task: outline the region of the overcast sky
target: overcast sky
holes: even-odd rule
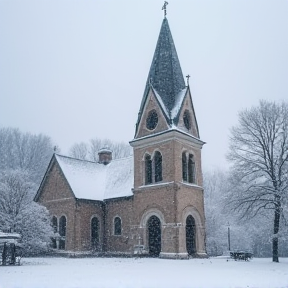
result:
[[[133,139],[136,121],[163,16],[161,9],[164,1],[156,0],[120,0],[83,0],[79,1],[65,0],[18,0],[0,0],[0,127],[17,127],[24,132],[43,133],[51,137],[54,143],[60,147],[63,154],[67,154],[69,147],[76,142],[86,141],[96,137],[128,142]],[[194,106],[202,140],[208,143],[203,148],[203,168],[227,167],[225,156],[227,152],[229,139],[229,129],[237,123],[237,111],[258,104],[260,99],[275,101],[288,100],[288,0],[190,0],[184,1],[168,0],[167,16],[184,75],[191,74],[190,84]]]

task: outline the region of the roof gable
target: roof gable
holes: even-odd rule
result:
[[[136,126],[137,128],[140,120],[151,85],[154,91],[160,96],[161,101],[167,112],[169,120],[171,111],[175,105],[175,100],[178,93],[185,88],[185,84],[183,75],[177,53],[172,36],[168,22],[166,16],[163,20],[158,39],[156,47],[147,79],[143,97],[140,108],[139,115]]]
[[[37,202],[56,200],[65,198],[66,199],[71,198],[75,198],[73,191],[62,170],[56,158],[56,154],[53,154],[47,169],[43,178],[36,194],[33,200]],[[61,186],[61,190],[57,189]]]
[[[170,125],[170,118],[169,118],[167,110],[164,105],[161,98],[153,88],[154,87],[151,87],[147,96],[146,100],[144,104],[143,111],[137,127],[136,129],[135,138],[137,138],[153,134],[169,129]],[[157,124],[155,128],[151,130],[147,128],[146,121],[148,117],[150,111],[152,111],[152,110],[156,111],[158,119]]]
[[[191,96],[191,94],[189,86],[188,86],[185,93],[182,93],[182,95],[179,95],[179,103],[178,108],[176,105],[174,111],[175,114],[173,120],[174,125],[179,129],[183,130],[185,133],[189,133],[195,137],[200,139],[199,131],[197,121],[193,104]],[[190,117],[190,127],[189,131],[186,127],[184,123],[184,119],[183,118],[185,111],[187,111]]]

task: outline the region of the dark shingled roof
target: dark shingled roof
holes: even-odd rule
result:
[[[139,117],[137,123],[138,125],[142,113],[149,89],[152,85],[153,87],[160,96],[169,114],[169,118],[171,118],[171,111],[175,105],[175,99],[178,93],[185,88],[185,84],[184,79],[174,43],[167,19],[164,17],[162,24],[159,36],[148,76],[144,93],[139,113]]]

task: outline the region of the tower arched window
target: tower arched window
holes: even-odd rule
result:
[[[67,223],[66,218],[65,216],[61,216],[59,220],[59,234],[60,236],[59,249],[65,249],[66,235],[66,229]]]
[[[150,155],[146,155],[145,158],[145,184],[151,184],[152,182],[152,162],[151,157]]]
[[[182,175],[183,181],[186,181],[187,183],[188,179],[188,170],[187,161],[187,157],[185,152],[183,152],[182,155]]]
[[[114,235],[121,235],[122,233],[122,227],[121,218],[119,217],[115,217],[114,220]]]
[[[188,165],[188,182],[191,183],[195,183],[195,165],[194,158],[192,154],[189,154]]]
[[[159,182],[162,181],[162,156],[160,152],[158,151],[156,151],[154,157],[154,164],[155,178],[155,182]]]
[[[188,154],[185,152],[183,152],[182,155],[182,178],[184,182],[193,183],[195,183],[196,179],[195,174],[195,163],[193,154]]]
[[[152,159],[150,155],[148,154],[145,155],[145,185],[159,182],[163,180],[162,171],[162,154],[158,151],[156,151]]]

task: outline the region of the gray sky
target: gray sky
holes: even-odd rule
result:
[[[23,132],[42,133],[49,135],[65,155],[72,144],[96,137],[128,142],[133,139],[136,120],[163,17],[162,0],[120,0],[78,0],[18,0],[0,0],[0,127],[19,127]],[[192,96],[202,140],[208,143],[203,147],[203,165],[205,169],[228,166],[225,157],[228,148],[229,130],[232,126],[237,124],[237,114],[239,110],[257,105],[260,99],[275,101],[288,99],[288,0],[190,0],[184,1],[168,0],[168,19],[184,75],[191,74],[190,83]]]

